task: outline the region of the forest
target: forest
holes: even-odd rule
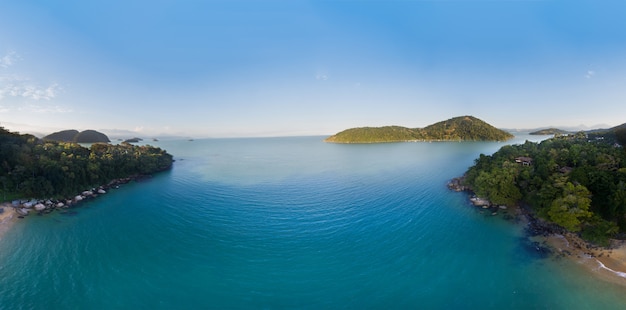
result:
[[[423,128],[408,128],[400,126],[368,127],[353,128],[345,130],[327,138],[325,142],[342,143],[370,143],[393,142],[416,141],[504,141],[513,137],[513,135],[505,131],[498,129],[483,121],[472,116],[462,116],[435,123]]]
[[[478,196],[487,198],[493,203],[499,205],[513,205],[521,203],[530,207],[532,211],[540,217],[573,232],[578,233],[586,240],[605,246],[610,238],[624,238],[626,231],[626,152],[622,146],[626,140],[626,132],[622,129],[605,135],[599,134],[594,135],[581,132],[569,135],[556,134],[554,138],[535,143],[527,141],[523,144],[505,146],[491,156],[482,154],[475,160],[475,164],[466,172],[464,181]]]
[[[20,198],[57,198],[69,196],[95,186],[106,184],[114,179],[138,175],[146,175],[170,168],[173,162],[173,157],[165,151],[157,147],[149,146],[137,146],[126,144],[115,145],[103,143],[94,143],[90,148],[86,148],[76,143],[47,141],[42,140],[32,135],[13,133],[0,126],[0,200],[4,201]]]

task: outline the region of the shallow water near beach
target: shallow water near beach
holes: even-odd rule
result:
[[[322,143],[323,136],[249,139],[213,139],[190,141],[161,141],[151,143],[170,151],[176,159],[173,169],[141,182],[133,182],[62,214],[58,211],[46,216],[31,215],[15,224],[0,240],[0,309],[74,309],[313,308],[377,308],[468,309],[478,308],[519,309],[623,309],[626,305],[623,287],[595,280],[569,260],[544,259],[524,243],[522,227],[471,207],[465,194],[448,191],[446,181],[463,173],[480,153],[491,154],[505,143],[466,142],[345,145]],[[506,143],[523,142],[527,135]]]

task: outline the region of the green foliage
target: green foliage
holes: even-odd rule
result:
[[[383,127],[365,127],[348,129],[328,138],[326,142],[351,143],[370,143],[389,142],[410,141],[418,139],[421,137],[419,133],[411,129],[399,126],[387,126]]]
[[[454,118],[431,125],[424,128],[423,131],[430,140],[457,141],[455,140],[472,141],[504,141],[513,138],[513,135],[509,133],[496,128],[481,120],[471,116],[463,116]]]
[[[573,232],[577,232],[581,230],[581,221],[592,216],[592,213],[588,211],[592,200],[589,198],[591,194],[587,188],[582,185],[575,185],[568,181],[563,187],[563,191],[562,195],[553,201],[548,211],[549,219],[553,222]]]
[[[481,171],[474,181],[474,189],[477,194],[482,197],[488,197],[492,203],[500,205],[512,205],[522,198],[522,195],[519,189],[516,185],[516,180],[519,170],[509,162],[505,162],[501,168],[495,168],[488,172],[484,171]]]
[[[614,146],[612,139],[589,139],[584,132],[572,135],[555,137],[539,143],[527,142],[521,145],[513,145],[505,146],[491,156],[480,155],[466,173],[465,182],[479,195],[496,203],[512,204],[518,201],[531,205],[537,214],[571,231],[579,231],[589,240],[605,240],[619,232],[626,232],[626,154],[624,148]],[[517,157],[532,157],[532,164],[527,166],[514,162]]]
[[[555,128],[547,128],[549,129],[544,129],[528,133],[531,135],[560,135],[569,133],[567,131]]]
[[[46,136],[42,139],[45,141],[70,142],[83,143],[91,143],[106,142],[110,142],[109,138],[104,134],[94,130],[87,130],[80,132],[76,130],[65,130],[56,132]]]
[[[583,229],[581,234],[584,239],[592,242],[599,245],[604,246],[609,246],[610,244],[609,239],[614,236],[620,231],[618,225],[613,222],[605,220],[598,216],[594,216],[588,220],[588,224]]]
[[[112,179],[126,177],[139,174],[148,174],[169,168],[173,161],[172,156],[159,148],[145,146],[94,144],[88,149],[74,143],[47,141],[45,142],[29,135],[21,135],[9,132],[0,127],[0,188],[3,200],[7,197],[55,197],[71,195],[86,188],[107,183]]]
[[[428,126],[422,129],[418,128],[414,129],[398,126],[372,127],[365,127],[348,129],[341,132],[326,139],[327,142],[346,143],[377,143],[381,142],[424,141],[502,141],[507,140],[513,137],[510,133],[500,130],[472,116],[465,116],[451,119]]]

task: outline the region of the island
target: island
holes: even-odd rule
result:
[[[567,131],[556,128],[546,128],[548,129],[543,129],[535,131],[528,133],[531,135],[553,135],[557,134],[560,135],[569,134],[569,132]]]
[[[137,143],[143,141],[143,139],[136,137],[128,139],[127,139],[122,142],[126,143]]]
[[[334,143],[373,143],[396,142],[425,141],[505,141],[513,138],[513,135],[505,131],[498,129],[487,123],[473,116],[462,116],[453,118],[433,124],[423,128],[408,128],[400,126],[368,127],[353,128],[345,130],[329,137],[323,141]]]
[[[69,142],[82,143],[107,143],[111,140],[104,134],[100,132],[93,130],[85,130],[81,132],[72,129],[70,130],[65,130],[53,133],[41,138],[45,141]]]

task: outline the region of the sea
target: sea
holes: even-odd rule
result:
[[[626,305],[625,288],[598,280],[572,260],[545,257],[529,244],[522,225],[506,219],[506,211],[494,216],[470,205],[467,193],[449,191],[445,185],[452,178],[462,175],[480,154],[492,154],[503,145],[546,138],[521,134],[506,142],[433,142],[366,144],[325,144],[322,137],[294,137],[178,140],[147,142],[173,153],[176,161],[171,169],[139,182],[132,182],[72,209],[43,216],[32,215],[18,221],[0,240],[0,309],[625,309]]]

